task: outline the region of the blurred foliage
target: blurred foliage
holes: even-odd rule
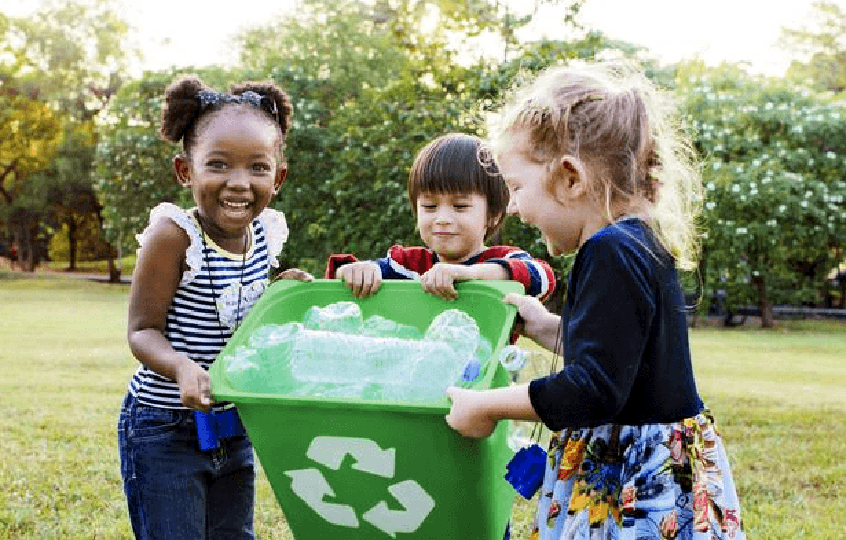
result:
[[[815,3],[821,24],[810,28],[784,30],[783,45],[802,57],[791,66],[788,80],[753,76],[737,66],[706,67],[698,60],[660,68],[638,48],[580,28],[578,13],[583,2],[534,1],[515,14],[503,3],[486,0],[377,0],[373,2],[302,0],[296,12],[240,35],[241,60],[237,68],[178,69],[145,73],[134,81],[125,78],[125,26],[104,0],[85,6],[58,3],[27,21],[0,17],[0,129],[20,135],[0,140],[0,219],[8,227],[12,208],[30,209],[42,235],[94,230],[92,216],[97,216],[105,240],[130,252],[154,205],[165,200],[191,207],[191,194],[173,182],[171,159],[181,148],[158,138],[158,127],[164,90],[175,78],[194,73],[219,91],[244,80],[273,81],[292,95],[295,118],[285,146],[290,173],[273,206],[285,212],[293,232],[283,253],[283,266],[298,266],[320,275],[329,254],[346,251],[362,258],[381,257],[392,243],[420,244],[406,193],[407,174],[416,152],[431,139],[454,130],[485,136],[486,123],[515,85],[548,66],[569,61],[623,56],[636,59],[656,83],[675,92],[702,163],[706,192],[700,273],[683,276],[688,290],[701,294],[703,310],[718,291],[727,297],[727,306],[818,303],[829,273],[844,256],[846,128],[836,93],[844,88],[843,15],[834,4]],[[518,37],[542,3],[559,3],[562,31],[572,39],[521,42]],[[509,217],[492,242],[517,245],[542,258],[550,258],[537,232]],[[479,56],[475,40],[484,37],[498,41],[507,61]],[[566,276],[570,260],[551,260],[560,280]],[[70,249],[70,241],[55,240],[55,250]]]
[[[11,18],[0,14],[0,126],[6,136],[0,144],[0,169],[3,197],[0,201],[0,223],[6,231],[4,236],[20,250],[23,269],[30,270],[46,255],[45,243],[58,223],[67,223],[72,247],[77,245],[73,237],[79,223],[99,220],[99,203],[92,189],[91,171],[94,150],[99,132],[95,127],[94,120],[120,85],[126,71],[126,53],[124,39],[128,28],[109,0],[96,0],[84,3],[56,1],[45,3],[43,8],[29,18]]]
[[[800,84],[806,84],[820,91],[843,92],[846,88],[846,30],[846,15],[836,3],[814,1],[810,22],[803,28],[783,28],[780,41],[781,47],[796,58],[788,68],[787,78]]]
[[[703,227],[703,261],[706,298],[710,298],[718,288],[726,291],[729,307],[747,304],[812,304],[819,301],[829,273],[841,262],[846,234],[846,185],[843,174],[846,163],[846,111],[817,97],[814,93],[783,80],[751,76],[733,66],[709,69],[696,62],[678,67],[678,93],[684,97],[690,126],[695,130],[695,143],[703,159],[703,179],[707,188]]]

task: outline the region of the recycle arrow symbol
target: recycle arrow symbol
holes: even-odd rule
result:
[[[410,533],[416,531],[435,506],[435,502],[427,492],[414,480],[408,480],[389,486],[388,490],[395,499],[400,502],[405,509],[401,511],[389,510],[386,501],[381,501],[375,506],[363,514],[362,518],[394,538],[397,532]]]
[[[350,506],[323,501],[324,495],[335,496],[334,492],[319,470],[311,468],[307,469],[285,471],[285,474],[292,478],[291,488],[307,505],[319,515],[332,524],[354,528],[358,527],[359,523],[354,511]]]
[[[375,441],[360,438],[319,436],[311,442],[306,454],[312,460],[334,470],[339,469],[347,453],[357,459],[352,468],[387,478],[393,478],[395,470],[395,448],[382,450]],[[403,510],[390,510],[386,501],[381,501],[362,515],[363,519],[394,538],[398,532],[410,533],[416,531],[435,506],[435,501],[415,480],[405,480],[388,487],[389,493],[403,506]],[[283,471],[292,479],[291,490],[319,515],[332,524],[353,528],[360,526],[352,506],[324,501],[325,496],[335,497],[335,493],[317,468]]]
[[[395,459],[395,448],[390,448],[383,451],[375,441],[361,438],[343,437],[317,436],[312,441],[307,451],[307,457],[334,470],[338,470],[346,454],[352,455],[357,461],[352,468],[365,472],[391,479],[394,475]]]

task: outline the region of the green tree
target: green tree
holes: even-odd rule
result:
[[[56,204],[47,198],[57,191],[41,184],[57,178],[57,171],[61,171],[61,179],[74,185],[76,191],[87,190],[86,199],[94,201],[89,173],[90,165],[81,166],[78,142],[87,145],[89,158],[93,155],[94,139],[89,137],[80,139],[75,136],[84,132],[93,133],[90,124],[120,84],[125,67],[123,38],[127,30],[126,24],[118,17],[110,2],[100,1],[86,4],[71,2],[52,4],[28,18],[10,18],[0,15],[0,93],[10,102],[9,117],[17,110],[18,115],[38,108],[25,106],[21,100],[26,99],[53,113],[60,121],[47,126],[27,128],[32,136],[31,141],[52,141],[52,145],[39,147],[9,144],[2,152],[3,180],[7,195],[0,213],[26,260],[25,269],[32,270],[37,260],[33,242],[48,234],[47,224],[58,219],[69,220],[68,214],[78,214],[72,221],[84,220],[92,205]],[[25,154],[34,150],[41,152],[37,167],[26,166]],[[74,168],[64,167],[53,160],[78,163]],[[11,119],[18,132],[23,128],[20,120]],[[29,123],[36,125],[39,119],[36,114]]]
[[[802,84],[809,84],[817,90],[839,93],[846,89],[846,32],[846,15],[835,2],[813,2],[813,11],[810,25],[803,28],[783,28],[781,39],[781,46],[797,58],[789,66],[787,74],[788,78]]]
[[[773,325],[772,305],[813,303],[819,300],[827,274],[838,262],[834,256],[846,236],[846,185],[841,174],[846,161],[846,117],[840,108],[825,103],[812,93],[797,89],[781,80],[752,77],[733,65],[710,70],[695,62],[678,69],[680,91],[685,97],[691,125],[696,129],[696,144],[704,159],[703,178],[706,185],[703,250],[706,297],[710,298],[718,288],[726,291],[730,308],[751,303],[760,306],[763,326]]]

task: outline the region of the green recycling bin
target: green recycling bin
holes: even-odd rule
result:
[[[500,422],[492,436],[480,440],[463,437],[448,426],[444,418],[450,409],[447,397],[435,402],[368,401],[360,399],[294,396],[238,391],[227,384],[222,362],[214,362],[210,371],[213,398],[235,403],[267,477],[296,540],[345,539],[502,540],[510,516],[515,492],[503,477],[513,453],[507,445],[508,422]],[[501,347],[507,346],[517,309],[501,301],[506,292],[524,292],[521,284],[511,281],[477,281],[457,284],[458,299],[449,302],[422,292],[420,283],[412,281],[385,281],[376,296],[357,300],[339,280],[318,280],[308,283],[284,280],[271,285],[250,312],[218,357],[233,353],[238,346],[247,344],[251,332],[262,325],[301,321],[309,308],[344,301],[358,302],[364,317],[379,315],[424,331],[435,316],[446,309],[457,308],[474,317],[482,334],[493,345],[493,356],[472,388],[485,389],[508,385],[509,377],[496,360]]]

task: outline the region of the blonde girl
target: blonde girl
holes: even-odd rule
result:
[[[550,314],[538,300],[510,294],[505,301],[514,304],[525,321],[524,334],[543,346],[562,353],[565,365],[559,372],[524,385],[478,392],[453,388],[447,390],[453,404],[446,422],[465,436],[486,437],[500,419],[540,421],[554,431],[531,538],[544,539],[744,539],[739,506],[726,455],[713,416],[698,395],[691,364],[684,299],[676,268],[692,268],[696,255],[694,218],[698,208],[701,179],[687,142],[673,124],[673,105],[636,69],[607,63],[548,70],[517,96],[501,116],[492,141],[493,154],[511,193],[509,211],[540,230],[552,254],[577,252],[569,279],[565,304],[560,315]]]

